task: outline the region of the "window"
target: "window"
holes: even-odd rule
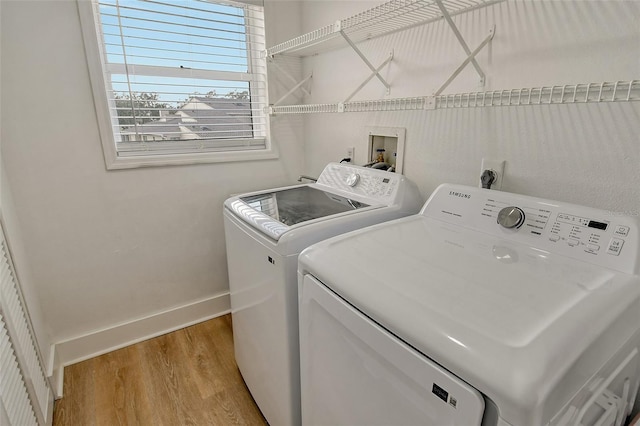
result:
[[[227,1],[187,0],[78,0],[91,78],[107,168],[125,168],[142,166],[217,161],[233,161],[276,157],[268,139],[267,94],[263,7],[248,2],[253,0]]]

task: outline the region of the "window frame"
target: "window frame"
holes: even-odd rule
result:
[[[280,156],[270,136],[270,118],[266,110],[268,106],[268,86],[266,66],[266,58],[257,54],[253,49],[249,51],[249,67],[255,73],[243,74],[244,81],[252,82],[262,78],[260,83],[264,85],[264,95],[251,94],[252,100],[257,99],[264,111],[264,149],[230,150],[225,149],[204,151],[182,147],[179,153],[160,153],[151,151],[147,154],[140,152],[128,155],[120,155],[116,143],[118,136],[113,130],[118,121],[117,117],[112,117],[110,110],[115,105],[110,105],[107,87],[112,83],[106,79],[108,67],[115,68],[105,63],[104,47],[100,39],[95,16],[98,0],[77,0],[78,9],[81,25],[96,114],[105,163],[107,170],[126,169],[144,167],[207,163],[249,161],[275,159]],[[242,0],[235,2],[213,1],[222,4],[240,5]],[[247,8],[248,19],[252,19],[252,10]],[[265,71],[261,74],[254,71],[261,66]],[[249,41],[253,35],[250,30],[246,32]],[[228,139],[226,140],[240,142],[248,139]],[[197,70],[183,70],[187,73],[199,72]],[[192,141],[188,145],[197,146]],[[121,152],[128,151],[124,148]],[[252,3],[247,1],[248,6]],[[251,79],[252,74],[255,78]]]

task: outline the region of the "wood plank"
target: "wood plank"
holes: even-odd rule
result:
[[[89,360],[76,364],[73,369],[69,369],[65,372],[64,379],[64,389],[74,389],[73,393],[63,400],[57,401],[54,407],[54,415],[53,424],[72,425],[80,424],[88,426],[92,426],[96,425],[95,417],[94,392],[93,386],[94,374],[94,360]]]
[[[149,418],[151,411],[147,393],[143,387],[141,373],[139,368],[140,362],[137,347],[127,347],[102,356],[95,359],[94,386],[95,390],[96,422],[98,426],[144,424],[144,419]]]
[[[248,391],[237,368],[233,353],[233,340],[230,314],[76,364],[65,368],[64,398],[55,402],[54,426],[151,425],[263,425],[267,424]]]
[[[183,350],[181,342],[185,330],[180,330],[175,332],[152,340],[140,348],[142,356],[147,361],[142,367],[145,384],[154,410],[153,414],[154,424],[205,424],[214,424],[207,411],[203,409],[203,403],[193,379],[188,362],[190,355]]]
[[[243,381],[235,362],[231,321],[231,316],[226,316],[223,321],[202,323],[184,330],[186,335],[183,343],[187,352],[191,354],[189,361],[191,365],[191,370],[195,372],[196,383],[203,399],[211,399],[210,403],[220,407],[221,411],[216,412],[221,415],[224,411],[224,416],[221,420],[226,424],[264,424],[264,419],[259,411],[253,410],[246,411],[234,408],[255,404]]]

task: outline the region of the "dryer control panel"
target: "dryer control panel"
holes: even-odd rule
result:
[[[464,186],[444,184],[437,188],[422,209],[421,214],[463,227],[503,237],[510,240],[519,242],[541,250],[560,254],[591,263],[628,273],[640,273],[639,247],[640,243],[640,221],[637,215],[620,213],[504,192]]]

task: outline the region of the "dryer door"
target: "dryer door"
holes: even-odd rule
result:
[[[404,343],[351,306],[312,276],[305,274],[300,287],[300,330],[302,413],[304,425],[346,424],[351,425],[481,425],[485,402],[479,392]]]

